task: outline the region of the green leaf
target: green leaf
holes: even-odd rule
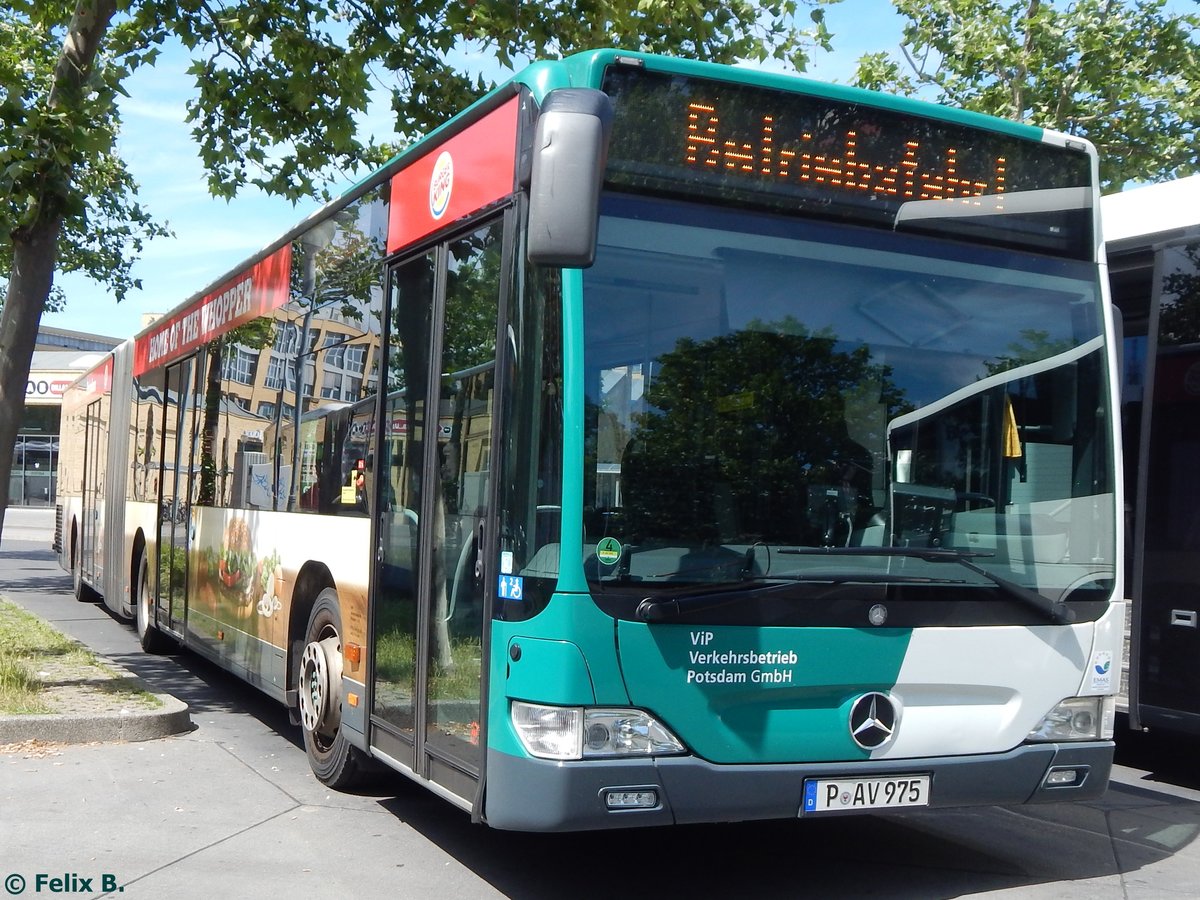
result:
[[[1102,182],[1118,188],[1130,180],[1161,180],[1197,170],[1194,146],[1200,77],[1200,17],[1168,8],[1165,0],[1077,0],[1069,5],[1033,1],[1006,3],[990,0],[894,0],[905,20],[903,56],[873,55],[860,61],[856,81],[862,86],[908,93],[920,85],[922,95],[943,103],[1025,121],[1088,138],[1100,148]]]

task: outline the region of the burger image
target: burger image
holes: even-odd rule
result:
[[[227,524],[217,562],[217,573],[222,586],[234,593],[248,593],[253,581],[253,561],[251,549],[251,536],[248,524],[242,519],[233,519]]]

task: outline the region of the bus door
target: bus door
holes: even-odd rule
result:
[[[1141,424],[1137,491],[1130,491],[1137,503],[1134,566],[1135,629],[1134,724],[1166,727],[1200,734],[1200,576],[1200,481],[1195,474],[1200,454],[1200,328],[1194,315],[1200,295],[1200,240],[1159,249],[1156,262],[1157,298],[1151,309],[1149,329],[1154,340],[1149,345]]]
[[[159,482],[159,505],[157,585],[157,621],[159,626],[181,636],[184,626],[189,556],[191,504],[195,489],[193,474],[197,428],[196,378],[200,367],[193,356],[167,368],[161,436],[161,476]]]
[[[87,584],[98,586],[103,575],[103,552],[100,526],[104,494],[105,456],[107,445],[107,438],[102,409],[103,397],[88,403],[85,417],[84,466],[82,489],[82,502],[79,544],[79,573]]]
[[[483,765],[481,725],[484,713],[485,634],[494,598],[493,480],[496,422],[496,339],[501,289],[503,221],[499,219],[399,263],[390,270],[389,337],[376,483],[380,491],[377,560],[373,589],[374,674],[372,743],[393,759],[470,803]]]

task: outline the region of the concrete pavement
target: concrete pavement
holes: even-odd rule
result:
[[[379,794],[333,793],[312,776],[297,732],[283,708],[202,660],[186,654],[156,657],[143,654],[131,627],[112,618],[102,606],[74,600],[69,576],[58,567],[42,525],[27,514],[21,532],[6,525],[0,549],[0,590],[17,603],[141,678],[153,689],[185,700],[197,728],[184,735],[148,742],[98,743],[0,754],[0,875],[9,894],[31,895],[54,891],[50,879],[60,879],[60,888],[89,884],[80,894],[144,897],[254,897],[299,895],[493,898],[502,895],[405,820],[414,812],[432,815],[435,831],[450,823],[478,835],[465,815],[413,785],[391,778]],[[392,805],[398,795],[406,797],[403,815]]]
[[[55,521],[55,511],[53,507],[13,507],[8,508],[6,512],[2,541],[6,544],[11,541],[44,543],[48,548],[53,538]]]
[[[150,740],[189,730],[191,726],[187,705],[167,693],[156,693],[157,707],[141,702],[130,702],[124,693],[105,689],[105,684],[120,681],[154,694],[133,675],[110,660],[104,666],[84,665],[62,667],[48,684],[51,704],[62,711],[46,715],[0,715],[0,745],[30,741],[81,743],[96,741],[135,741]],[[48,547],[53,537],[54,508],[25,508],[13,507],[6,516],[2,547],[26,541]],[[0,595],[5,585],[0,581]]]
[[[282,707],[188,653],[156,658],[141,653],[132,630],[96,606],[76,602],[46,546],[5,539],[0,549],[0,584],[10,597],[191,706],[195,731],[157,741],[64,747],[44,756],[0,755],[0,879],[33,895],[39,873],[49,894],[49,879],[89,879],[92,897],[106,887],[131,897],[250,897],[323,894],[333,896],[580,898],[624,896],[632,891],[657,898],[802,897],[895,897],[1146,898],[1195,896],[1200,882],[1200,773],[1195,741],[1128,738],[1107,796],[1089,804],[976,809],[577,835],[518,835],[473,826],[466,815],[399,776],[385,778],[375,793],[332,793],[312,777],[297,733]]]

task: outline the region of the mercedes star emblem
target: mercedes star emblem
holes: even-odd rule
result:
[[[850,732],[854,742],[864,749],[871,750],[878,749],[891,741],[895,732],[898,716],[894,703],[887,695],[877,692],[863,694],[852,704],[849,717]]]

